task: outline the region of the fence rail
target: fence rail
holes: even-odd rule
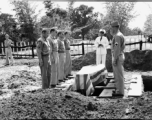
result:
[[[18,42],[14,43],[14,46],[12,46],[12,52],[14,57],[17,58],[35,58],[37,55],[36,50],[36,46],[35,42]],[[84,42],[80,43],[71,44],[71,56],[80,56],[86,54],[88,52],[94,51],[95,49],[94,43],[82,43]],[[135,49],[143,50],[148,49],[152,49],[152,42],[142,41],[137,41],[139,42],[126,43],[126,47],[125,52],[127,52],[131,51]],[[5,48],[4,43],[1,43],[0,46],[0,56],[3,57],[5,56]],[[110,48],[110,43],[109,46]],[[145,47],[144,45],[145,43]]]

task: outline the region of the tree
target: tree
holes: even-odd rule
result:
[[[37,38],[37,27],[36,29],[37,23],[37,15],[39,14],[35,14],[35,10],[36,8],[31,7],[27,0],[23,0],[19,1],[14,0],[11,4],[13,4],[15,8],[13,9],[16,13],[16,15],[18,22],[21,27],[21,34],[23,34],[25,35],[23,36],[27,38],[31,41],[35,41]],[[20,35],[22,36],[24,35],[22,35]]]
[[[53,7],[53,3],[50,1],[44,1],[44,4],[47,11],[46,12],[46,16],[50,17],[48,18],[46,19],[49,19],[50,18],[52,23],[52,25],[50,26],[54,27],[58,27],[60,29],[66,29],[64,28],[68,27],[68,26],[67,11],[58,7]]]
[[[0,21],[3,22],[3,25],[2,25],[4,29],[4,32],[9,34],[10,32],[10,27],[12,27],[12,25],[16,24],[15,19],[11,16],[13,15],[2,13],[0,16]]]
[[[104,19],[104,24],[106,25],[112,22],[113,21],[118,21],[120,25],[120,28],[121,32],[125,33],[124,32],[124,31],[131,19],[135,18],[137,16],[133,13],[132,13],[135,3],[136,2],[106,2],[105,5],[106,3],[107,14]],[[107,28],[108,29],[109,29],[108,25]]]
[[[42,16],[39,24],[40,24],[40,26],[45,28],[49,27],[50,28],[55,26],[55,21],[53,20],[54,19],[47,16]]]
[[[13,41],[17,41],[18,39],[18,31],[15,29],[13,29],[13,26],[16,26],[17,22],[16,24],[15,18],[13,18],[13,16],[9,14],[2,13],[0,16],[1,27],[0,25],[1,36],[5,36],[2,34],[6,34],[5,33],[10,35],[10,37]],[[0,39],[2,41],[4,41],[5,38],[6,37],[2,37],[0,38],[4,38],[4,39]]]
[[[148,15],[147,19],[144,24],[144,33],[147,35],[151,35],[152,33],[152,14],[151,14],[149,15]]]
[[[73,12],[74,9],[73,4],[74,6],[74,1],[70,1],[69,3],[68,1],[67,13],[68,13],[67,16],[69,21],[71,22],[71,16]]]
[[[72,22],[71,26],[71,30],[74,31],[78,30],[80,32],[81,30],[81,34],[83,41],[84,39],[85,34],[87,34],[88,33],[90,29],[94,27],[97,21],[96,19],[98,15],[97,13],[93,14],[93,9],[94,9],[93,7],[89,7],[85,5],[80,5],[80,6],[74,9],[70,17],[70,18]]]

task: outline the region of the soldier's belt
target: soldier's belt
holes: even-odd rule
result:
[[[49,53],[45,54],[42,54],[42,56],[49,56]]]
[[[53,50],[52,52],[59,52],[57,50]]]
[[[65,51],[58,51],[58,53],[65,53]]]

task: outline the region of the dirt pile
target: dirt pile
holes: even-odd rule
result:
[[[5,120],[10,119],[8,120],[21,119],[82,119],[102,119],[100,118],[109,119],[122,119],[126,118],[131,119],[152,119],[152,102],[151,104],[152,97],[152,93],[146,93],[141,97],[137,98],[121,99],[95,99],[83,96],[77,93],[71,92],[65,92],[57,90],[52,90],[46,89],[48,90],[42,90],[32,91],[27,93],[23,93],[18,95],[13,96],[11,99],[5,99],[0,101],[1,106],[0,111],[0,118],[3,120],[5,117]]]
[[[142,51],[138,50],[134,50],[134,51],[129,52],[131,53],[125,53],[125,59],[126,57],[124,67],[129,70],[137,70],[148,71],[152,70],[152,50],[146,50]]]
[[[5,102],[7,100],[0,101],[1,105],[2,105],[0,111],[0,118],[5,119],[3,118],[16,119],[75,119],[80,118],[83,116],[85,116],[87,110],[93,111],[97,109],[97,105],[92,101],[88,99],[82,99],[80,94],[72,93],[66,93],[62,91],[56,90],[39,90],[37,91],[31,92],[29,93],[17,95],[13,97]],[[91,106],[90,108],[90,104],[91,102]]]
[[[29,67],[17,66],[11,66],[1,69],[0,78],[0,119],[3,120],[27,119],[85,119],[119,119],[123,118],[128,119],[152,119],[152,92],[145,92],[142,96],[137,98],[133,97],[127,98],[129,99],[113,98],[108,99],[99,98],[87,97],[75,92],[68,92],[52,89],[41,90],[41,83],[39,67],[38,66],[34,66],[29,69]],[[132,74],[136,74],[134,72],[127,73],[125,78],[129,78]],[[142,75],[151,74],[150,72],[147,72]],[[10,96],[6,98],[7,94],[10,94]],[[143,79],[152,79],[148,77]],[[14,72],[10,72],[13,70]]]
[[[0,94],[3,96],[0,96],[2,98],[4,96],[6,96],[10,94],[17,94],[22,93],[29,90],[29,91],[36,88],[40,88],[41,84],[40,75],[39,75],[35,73],[37,72],[33,71],[22,70],[17,72],[13,75],[7,75],[7,78],[4,78],[6,77],[0,79],[0,84],[1,92]]]
[[[145,71],[152,70],[152,50],[148,50],[142,51],[138,50],[134,50],[130,52],[126,52],[125,55],[124,68],[127,70],[140,70]],[[96,55],[95,51],[88,53],[85,55],[73,60],[72,62],[73,66],[73,70],[79,70],[84,66],[92,64],[95,64],[96,59]],[[106,58],[107,56],[106,60],[107,58],[106,65],[107,69],[109,72],[113,72],[112,67],[112,60],[111,51],[109,48],[107,51],[107,55]]]

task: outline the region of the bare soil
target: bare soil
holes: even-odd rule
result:
[[[32,59],[30,60],[26,59],[17,60],[14,66],[1,67],[5,60],[0,60],[0,115],[0,119],[3,120],[26,119],[81,119],[79,118],[86,119],[102,119],[100,118],[107,119],[152,119],[152,92],[147,91],[143,93],[142,97],[130,97],[126,99],[118,98],[106,98],[106,99],[94,97],[87,97],[75,92],[67,92],[59,90],[50,89],[42,90],[41,87],[41,83],[40,70],[38,66],[38,59]],[[147,72],[133,71],[131,72],[125,72],[125,78],[128,79],[130,78],[132,74],[139,73],[146,76],[152,74],[152,71]],[[73,74],[77,73],[73,70]]]

